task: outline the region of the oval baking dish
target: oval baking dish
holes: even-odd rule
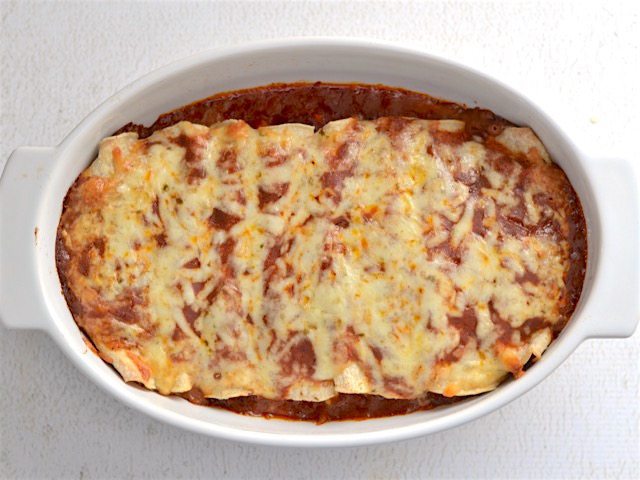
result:
[[[46,330],[74,362],[97,383],[127,403],[159,419],[195,431],[236,440],[277,445],[314,446],[358,445],[408,438],[456,426],[502,406],[535,385],[561,363],[585,338],[630,336],[636,326],[638,309],[638,219],[636,186],[630,165],[618,160],[595,160],[581,154],[550,119],[524,98],[499,83],[469,69],[405,48],[351,40],[287,40],[203,53],[154,72],[116,94],[85,119],[57,148],[18,148],[11,157],[0,179],[0,205],[20,205],[19,210],[0,210],[0,318],[8,327]],[[513,122],[533,128],[555,160],[566,173],[581,200],[588,228],[589,246],[587,271],[582,297],[570,322],[544,355],[522,378],[502,385],[493,392],[448,406],[396,417],[330,423],[322,425],[242,416],[226,411],[193,405],[180,398],[164,397],[123,382],[117,374],[89,350],[65,303],[55,265],[55,236],[64,196],[77,175],[95,158],[98,142],[128,122],[148,124],[163,113],[217,92],[273,83],[300,81],[375,83],[402,87],[473,106],[482,106]]]

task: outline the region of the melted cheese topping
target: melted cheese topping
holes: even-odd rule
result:
[[[388,398],[414,398],[431,391],[449,396],[475,394],[493,389],[510,373],[519,374],[532,355],[539,357],[567,319],[565,279],[571,262],[566,210],[553,207],[565,199],[564,178],[532,131],[525,128],[506,128],[498,137],[471,138],[460,121],[383,118],[373,121],[343,120],[329,123],[316,134],[311,126],[290,124],[253,129],[241,121],[228,121],[208,127],[181,122],[140,141],[132,132],[103,140],[98,157],[69,191],[59,231],[59,268],[74,317],[102,354],[125,378],[165,394],[198,389],[210,399],[254,395],[266,398],[321,401],[341,393],[377,394]]]

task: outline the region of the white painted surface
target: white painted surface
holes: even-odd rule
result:
[[[170,61],[209,47],[284,35],[352,35],[407,42],[487,71],[526,93],[553,114],[586,151],[636,158],[640,102],[640,6],[628,4],[532,3],[518,5],[444,2],[416,4],[260,3],[65,3],[1,2],[0,7],[0,169],[10,152],[19,145],[55,145],[94,106],[135,78]],[[308,451],[242,446],[179,431],[133,412],[105,395],[73,368],[47,337],[41,333],[8,331],[0,328],[0,477],[21,478],[207,477],[222,478],[640,478],[640,332],[628,340],[600,340],[586,343],[542,385],[502,410],[466,426],[423,439],[377,447]]]

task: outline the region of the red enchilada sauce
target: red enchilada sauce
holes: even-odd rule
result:
[[[465,121],[468,133],[482,135],[497,135],[504,127],[512,124],[491,112],[480,108],[469,108],[463,105],[443,100],[422,93],[379,85],[349,84],[331,84],[318,82],[313,84],[308,83],[278,84],[218,94],[161,115],[151,126],[147,127],[132,123],[126,125],[115,133],[136,131],[142,139],[157,131],[184,120],[204,125],[210,125],[228,119],[242,119],[254,128],[285,123],[300,123],[312,125],[317,129],[332,121],[352,117],[368,120],[388,116],[402,116],[433,120],[444,119],[456,119]]]
[[[129,123],[115,133],[134,131],[143,139],[153,132],[185,120],[207,126],[228,119],[242,119],[254,128],[285,123],[304,123],[319,128],[331,121],[349,117],[368,119],[389,116],[402,116],[426,119],[459,119],[466,123],[466,131],[462,134],[467,138],[476,135],[485,138],[497,135],[511,123],[489,111],[441,100],[421,93],[378,85],[309,83],[279,84],[219,94],[161,115],[150,127]],[[271,400],[255,396],[241,397],[224,400],[208,399],[196,388],[180,396],[196,404],[218,407],[245,414],[281,417],[319,422],[347,419],[359,419],[404,414],[455,402],[466,397],[448,397],[428,392],[420,398],[411,400],[389,399],[374,395],[342,394],[323,402]],[[566,317],[571,316],[581,293],[586,261],[586,231],[580,203],[563,172],[558,168],[558,177],[571,200],[568,238],[573,249],[571,267],[566,279]],[[461,329],[461,338],[475,335],[476,318],[449,319]],[[505,218],[503,227],[516,233],[523,228],[522,218]],[[535,281],[534,274],[526,272],[518,281]],[[474,220],[474,232],[477,225],[481,235],[482,218]],[[512,328],[497,315],[494,321],[505,325],[506,330]],[[531,326],[526,323],[521,330],[521,335],[527,335]],[[555,336],[564,325],[555,325]],[[480,184],[469,188],[481,188]],[[553,225],[543,227],[554,229]]]

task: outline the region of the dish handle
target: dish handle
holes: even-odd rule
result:
[[[36,247],[38,239],[37,225],[38,213],[41,203],[41,196],[55,163],[56,149],[52,147],[23,147],[15,150],[8,160],[0,178],[0,320],[7,328],[26,329],[45,329],[45,320],[49,315],[42,296],[42,289],[39,284],[36,254]]]
[[[621,159],[595,159],[589,162],[589,168],[594,172],[592,185],[596,200],[595,205],[600,224],[592,227],[592,238],[598,237],[600,242],[593,242],[599,250],[592,253],[597,264],[594,270],[598,271],[588,297],[593,299],[593,308],[588,309],[585,338],[622,338],[631,336],[637,327],[640,314],[640,264],[639,249],[640,245],[639,232],[640,219],[637,177],[633,167],[629,162]]]

